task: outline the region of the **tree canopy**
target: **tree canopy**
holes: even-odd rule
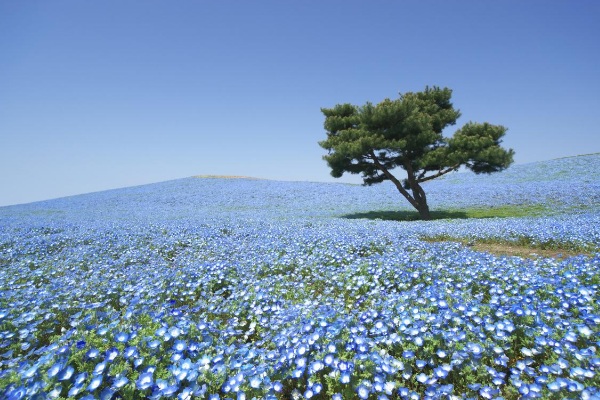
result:
[[[365,185],[391,180],[399,191],[419,213],[422,219],[431,219],[425,193],[421,184],[456,170],[463,166],[476,173],[491,173],[503,170],[512,164],[514,151],[500,146],[507,129],[500,125],[469,122],[455,132],[452,137],[444,137],[442,133],[445,128],[455,124],[460,115],[451,102],[451,89],[435,87],[425,87],[423,92],[409,92],[402,94],[395,100],[386,99],[375,105],[369,102],[362,106],[339,104],[332,108],[321,108],[325,118],[324,126],[327,132],[327,138],[318,144],[329,152],[323,157],[330,168],[332,177],[341,177],[344,173],[361,174]],[[397,167],[404,169],[407,177],[400,181],[390,172]]]

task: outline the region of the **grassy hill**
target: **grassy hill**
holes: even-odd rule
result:
[[[495,398],[590,398],[600,395],[600,358],[598,340],[600,333],[600,154],[516,166],[496,175],[453,174],[425,186],[432,209],[440,219],[432,221],[411,221],[410,208],[389,184],[367,187],[341,184],[196,177],[22,205],[0,208],[0,396],[6,398],[167,398],[176,396],[202,398],[363,398]],[[527,254],[497,255],[483,245],[526,247]]]

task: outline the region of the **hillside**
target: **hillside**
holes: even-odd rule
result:
[[[410,210],[391,185],[370,186],[240,179],[191,178],[0,208],[0,397],[13,399],[42,397],[83,398],[218,398],[315,399],[440,398],[594,398],[600,395],[600,356],[597,339],[600,333],[600,154],[516,166],[491,177],[456,173],[426,186],[432,209],[452,218],[424,222],[392,220]],[[533,251],[551,248],[573,252],[561,257],[495,255],[478,249],[480,243],[526,246]]]
[[[339,216],[378,210],[412,210],[389,181],[370,187],[335,183],[289,182],[250,179],[206,178],[192,177],[148,185],[106,191],[16,206],[0,207],[0,217],[8,218],[15,216],[86,218],[106,217],[111,218],[136,218],[164,220],[181,219],[201,219],[223,214],[267,218]],[[557,210],[580,208],[593,209],[600,205],[600,153],[514,166],[503,172],[489,175],[476,175],[472,173],[454,173],[424,185],[432,209],[458,209],[468,207],[496,207],[504,205],[537,204],[550,204]]]

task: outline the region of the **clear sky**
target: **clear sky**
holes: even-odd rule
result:
[[[332,181],[317,142],[325,138],[321,108],[347,102],[359,105],[397,97],[399,92],[420,91],[428,84],[453,88],[453,102],[463,115],[448,135],[468,120],[501,124],[510,128],[503,144],[516,150],[516,164],[600,151],[600,2],[595,0],[433,1],[332,0],[90,1],[60,0],[0,1],[0,206],[204,174],[241,175],[281,180]],[[357,176],[342,177],[338,182],[361,182]]]

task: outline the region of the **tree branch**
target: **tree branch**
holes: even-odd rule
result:
[[[374,150],[371,149],[369,152],[369,156],[373,161],[376,167],[382,171],[387,178],[391,180],[397,188],[400,193],[408,200],[411,205],[417,209],[419,208],[417,201],[409,194],[407,190],[405,190],[400,181],[393,175],[389,171],[379,160],[375,154]]]
[[[459,168],[461,164],[459,163],[452,166],[450,167],[445,170],[441,170],[437,173],[428,177],[420,178],[416,181],[419,183],[425,182],[439,177],[444,175],[450,172],[455,171]]]

